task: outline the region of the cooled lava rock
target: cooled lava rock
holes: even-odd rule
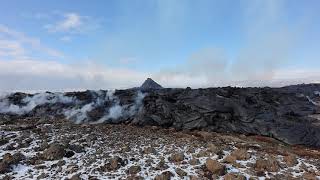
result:
[[[176,129],[181,130],[201,130],[228,133],[240,133],[248,135],[259,135],[272,137],[283,142],[294,145],[304,145],[316,147],[320,147],[320,84],[306,84],[276,88],[246,88],[228,87],[199,89],[163,88],[152,80],[148,78],[141,88],[122,90],[117,90],[113,93],[114,98],[101,103],[101,99],[106,100],[108,91],[90,91],[65,93],[64,96],[72,98],[75,102],[63,103],[59,102],[42,104],[37,106],[29,113],[20,115],[15,115],[8,113],[4,113],[0,114],[0,121],[4,120],[7,123],[8,116],[12,118],[31,117],[64,116],[63,109],[72,110],[78,108],[77,111],[84,111],[84,107],[92,103],[97,105],[86,109],[84,116],[86,116],[85,122],[95,122],[101,119],[106,112],[115,111],[116,108],[121,107],[121,116],[102,122],[109,123],[125,123],[142,126],[150,125]],[[23,99],[33,95],[21,93],[14,93],[7,98],[9,102],[18,106],[24,106]],[[138,92],[143,93],[143,99],[140,99],[142,103],[137,103]]]

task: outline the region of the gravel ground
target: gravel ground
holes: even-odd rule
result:
[[[249,136],[234,134],[211,133],[202,131],[177,131],[173,129],[165,129],[157,127],[138,127],[129,125],[87,124],[77,125],[63,119],[55,119],[28,118],[15,120],[0,120],[0,179],[70,179],[74,180],[83,179],[155,179],[159,180],[166,179],[290,179],[320,179],[320,150],[297,146],[290,146],[270,138],[258,136]]]

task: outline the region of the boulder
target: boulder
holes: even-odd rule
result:
[[[128,174],[136,174],[141,171],[141,167],[139,166],[134,166],[136,165],[129,167],[128,172]]]
[[[234,150],[231,154],[231,156],[235,157],[237,161],[238,160],[246,160],[250,158],[250,154],[248,153],[246,149],[238,149]]]
[[[4,163],[10,165],[15,165],[19,163],[21,161],[25,159],[25,156],[22,154],[18,152],[19,153],[16,153],[12,155],[9,153],[4,154],[2,158],[3,158],[2,161]]]
[[[183,177],[187,176],[187,172],[186,172],[180,168],[176,168],[175,171],[179,176],[183,178]]]
[[[226,173],[226,167],[217,161],[215,160],[213,160],[209,158],[206,161],[205,166],[207,170],[214,174],[222,176],[223,175]]]
[[[11,170],[10,169],[10,165],[4,162],[0,162],[0,174],[4,174],[10,172]]]
[[[73,175],[70,179],[71,180],[82,180],[81,176],[79,175],[81,174],[77,174]]]
[[[183,161],[185,157],[184,155],[185,154],[181,152],[179,153],[175,153],[171,155],[170,160],[170,161],[174,162],[178,162]]]
[[[83,146],[74,144],[72,144],[68,146],[69,149],[77,153],[81,153],[86,151],[85,150]]]
[[[236,173],[230,173],[226,174],[223,178],[225,179],[223,180],[246,180],[247,179],[244,175]]]
[[[287,155],[289,156],[284,156],[284,158],[283,159],[287,166],[292,167],[298,164],[298,161],[295,155],[291,154]]]
[[[174,174],[173,173],[169,171],[166,171],[162,173],[161,174],[156,176],[155,179],[156,180],[170,180],[172,176],[173,178]]]
[[[200,164],[200,161],[198,159],[194,158],[190,160],[189,163],[191,165],[196,165]]]
[[[66,154],[65,147],[62,145],[57,143],[53,143],[45,150],[44,150],[43,154],[43,158],[46,160],[57,160],[62,159],[65,155]]]
[[[127,162],[121,158],[117,156],[116,156],[112,158],[111,158],[109,162],[104,166],[106,167],[104,167],[106,171],[113,171],[118,169],[122,166],[126,165]]]
[[[145,149],[144,147],[143,153],[146,154],[156,154],[156,150],[152,147],[146,147]]]
[[[258,171],[264,171],[275,172],[279,171],[280,167],[278,161],[273,157],[269,157],[266,159],[258,159],[255,164],[255,169]]]

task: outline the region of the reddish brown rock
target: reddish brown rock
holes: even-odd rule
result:
[[[209,171],[214,174],[220,175],[224,175],[226,172],[226,167],[217,161],[215,160],[211,160],[213,159],[208,158],[206,161],[205,165],[208,171]]]
[[[191,165],[196,165],[200,164],[200,161],[198,159],[194,158],[190,160],[189,163]]]
[[[64,146],[60,144],[54,143],[50,145],[49,148],[46,149],[43,153],[43,155],[44,159],[49,160],[58,160],[63,158],[66,152]]]
[[[279,165],[276,159],[272,157],[268,157],[267,159],[258,159],[255,164],[255,169],[258,171],[263,171],[276,172],[280,169]]]
[[[248,153],[246,149],[236,149],[238,150],[234,150],[231,154],[231,156],[233,156],[238,160],[246,160],[250,158],[250,154]]]
[[[306,173],[303,174],[303,179],[308,180],[317,180],[317,178],[315,174],[306,172]]]
[[[284,156],[284,158],[283,159],[287,166],[292,167],[298,164],[298,161],[295,155],[291,154],[287,155],[289,156]]]
[[[171,155],[170,160],[170,161],[174,162],[178,162],[183,161],[185,157],[184,154],[185,153],[180,152],[182,153],[175,153]]]
[[[229,173],[224,176],[224,180],[246,180],[246,177],[244,175],[235,173]]]
[[[172,172],[168,171],[166,171],[161,174],[156,176],[155,179],[156,180],[170,180],[172,176],[173,177],[174,176]]]

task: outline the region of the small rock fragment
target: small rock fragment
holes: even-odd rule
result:
[[[175,171],[180,177],[182,177],[187,176],[187,172],[186,172],[180,168],[176,168]]]

